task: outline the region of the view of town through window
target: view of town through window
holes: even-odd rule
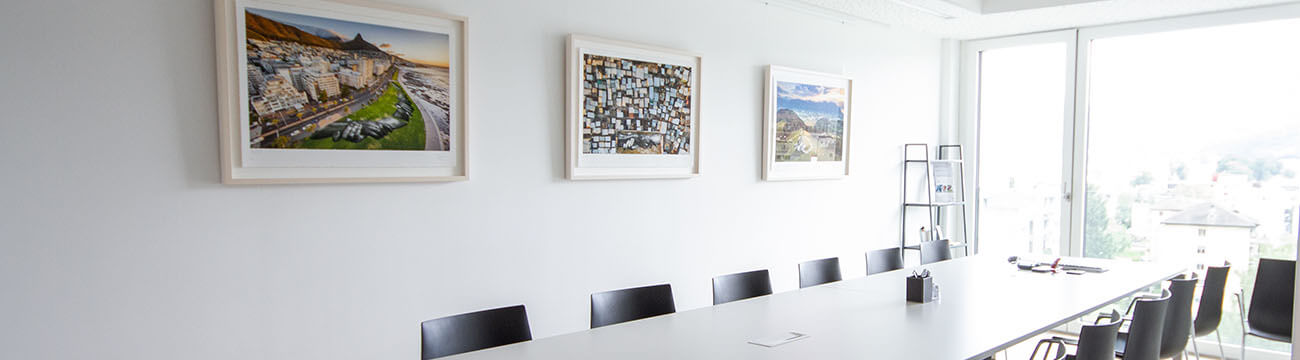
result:
[[[1231,263],[1228,292],[1244,289],[1248,300],[1259,257],[1295,260],[1300,192],[1300,108],[1293,106],[1300,97],[1300,56],[1300,20],[1285,20],[1195,29],[1093,40],[1089,54],[1090,80],[1086,185],[1084,224],[1084,250],[1087,257],[1145,260],[1181,263],[1194,270]],[[1236,302],[1229,294],[1225,299],[1225,315],[1219,329],[1225,342],[1239,345],[1242,324]],[[1248,347],[1289,352],[1290,344],[1251,338]]]
[[[1280,20],[1095,39],[1079,47],[1087,57],[1087,145],[1075,150],[1074,118],[1071,97],[1066,93],[1074,87],[1069,40],[995,48],[979,52],[979,142],[977,210],[979,251],[986,254],[1072,255],[1063,245],[1071,218],[1065,193],[1071,171],[1084,171],[1084,191],[1072,200],[1083,202],[1083,255],[1088,257],[1178,263],[1203,274],[1205,267],[1232,264],[1219,334],[1232,349],[1241,343],[1242,319],[1232,292],[1243,292],[1248,304],[1259,258],[1295,259],[1300,217],[1300,108],[1294,106],[1300,93],[1300,20]],[[1290,344],[1251,337],[1246,344],[1255,351],[1290,352]],[[1073,163],[1074,151],[1086,151],[1083,163]]]

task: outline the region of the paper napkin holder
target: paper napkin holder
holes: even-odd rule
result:
[[[914,274],[906,278],[906,294],[908,302],[927,303],[933,300],[933,279],[928,273],[923,275]]]

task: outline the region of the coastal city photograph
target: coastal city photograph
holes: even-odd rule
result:
[[[421,150],[426,151],[445,151],[450,148],[449,35],[262,9],[245,8],[245,22],[249,147],[257,149]]]
[[[775,162],[841,161],[843,154],[843,137],[845,114],[846,90],[841,88],[790,82],[777,81],[776,89],[775,148]]]
[[[583,154],[686,154],[691,152],[692,117],[691,90],[692,69],[687,66],[673,65],[588,54],[584,56],[583,103],[584,114],[582,124]]]

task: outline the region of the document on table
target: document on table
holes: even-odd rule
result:
[[[787,332],[782,334],[749,341],[750,345],[751,344],[767,347],[774,347],[798,340],[804,339],[809,337],[809,335],[795,332]]]

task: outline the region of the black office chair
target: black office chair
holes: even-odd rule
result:
[[[592,294],[590,298],[590,327],[594,328],[661,315],[675,313],[675,306],[670,284],[657,285],[616,290]]]
[[[869,275],[896,270],[903,268],[902,250],[896,247],[894,248],[881,249],[866,252],[866,274]]]
[[[1119,330],[1124,320],[1117,311],[1113,310],[1108,316],[1099,317],[1093,325],[1084,325],[1080,331],[1077,340],[1055,337],[1038,341],[1030,358],[1031,360],[1038,356],[1040,346],[1046,345],[1042,359],[1047,360],[1054,344],[1056,348],[1056,355],[1051,359],[1058,360],[1115,360],[1115,344]],[[1076,345],[1076,354],[1068,354],[1066,344]],[[1102,323],[1102,319],[1109,319],[1109,322]]]
[[[799,263],[799,282],[800,288],[804,288],[808,287],[842,280],[842,276],[839,264],[838,258],[828,258]]]
[[[1225,295],[1227,278],[1231,267],[1226,265],[1221,267],[1208,267],[1206,273],[1202,287],[1201,295],[1196,316],[1193,322],[1193,327],[1194,339],[1214,333],[1215,333],[1220,349],[1220,359],[1226,358],[1226,353],[1223,348],[1221,336],[1217,331],[1222,318],[1223,300]],[[1196,342],[1193,338],[1192,344],[1198,360],[1200,356]]]
[[[421,322],[422,344],[422,359],[431,359],[515,343],[532,340],[530,329],[524,304],[456,315]]]
[[[1128,331],[1119,333],[1115,345],[1115,354],[1127,360],[1158,360],[1160,356],[1163,329],[1172,293],[1168,290],[1163,290],[1159,298],[1138,298],[1133,303],[1132,319],[1128,320],[1130,324]]]
[[[713,304],[717,305],[734,301],[773,294],[768,270],[759,270],[725,275],[714,277],[712,281],[713,291]]]
[[[1241,294],[1235,294],[1242,314],[1245,314],[1242,327],[1245,331],[1242,336],[1242,360],[1246,358],[1245,340],[1249,335],[1275,341],[1291,343],[1296,261],[1260,258],[1250,301],[1249,312],[1243,307],[1244,302]]]
[[[921,242],[920,247],[921,264],[928,264],[943,261],[952,260],[952,254],[949,240],[936,240],[934,241],[925,241]]]
[[[1194,298],[1196,287],[1199,280],[1194,272],[1192,276],[1170,279],[1169,290],[1171,294],[1161,335],[1160,347],[1159,358],[1172,358],[1184,355],[1192,330],[1192,317],[1191,308]]]

